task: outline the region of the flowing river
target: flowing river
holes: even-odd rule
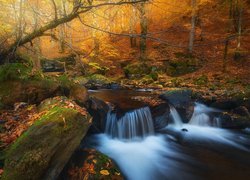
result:
[[[209,114],[217,110],[198,103],[195,104],[193,115],[188,123],[183,123],[181,117],[176,109],[170,105],[170,114],[173,120],[172,123],[157,131],[154,130],[153,121],[149,107],[142,103],[131,100],[131,97],[141,95],[152,95],[147,92],[133,92],[105,90],[106,91],[99,91],[91,92],[92,95],[109,102],[121,104],[128,110],[121,117],[111,110],[109,112],[106,120],[105,133],[90,136],[85,142],[88,146],[93,147],[112,158],[117,164],[126,178],[133,180],[190,179],[245,179],[250,176],[250,134],[249,129],[233,130],[222,129],[218,120],[216,119],[211,120]]]

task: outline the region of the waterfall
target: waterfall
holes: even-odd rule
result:
[[[153,135],[154,133],[154,128],[152,116],[149,107],[144,107],[142,108],[127,112],[120,118],[118,118],[116,113],[109,111],[106,121],[105,133],[109,135],[113,138],[124,139],[131,139],[136,138],[145,137],[149,135]]]
[[[179,114],[176,109],[172,106],[170,104],[170,114],[173,120],[174,125],[180,127],[184,124],[183,123]]]
[[[189,124],[200,126],[214,126],[216,127],[220,126],[220,120],[217,118],[211,119],[209,115],[209,113],[213,112],[217,112],[219,111],[213,108],[210,108],[204,105],[199,103],[195,103],[194,111],[190,121],[189,120]]]

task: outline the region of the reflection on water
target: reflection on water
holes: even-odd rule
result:
[[[135,100],[133,97],[142,96],[156,96],[151,93],[152,92],[146,91],[140,91],[122,90],[93,90],[89,91],[90,95],[103,100],[111,103],[124,110],[130,109],[134,109],[142,107],[146,105],[144,102]]]

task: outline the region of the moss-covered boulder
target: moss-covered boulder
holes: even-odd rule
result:
[[[1,104],[5,107],[11,107],[17,102],[27,102],[31,104],[36,104],[47,98],[57,95],[63,95],[64,93],[60,87],[60,84],[56,83],[51,82],[53,81],[43,80],[39,80],[41,81],[35,80],[28,80],[20,81],[14,80],[16,81],[7,81],[3,82],[0,88],[0,100]]]
[[[85,85],[85,87],[89,88],[90,89],[100,89],[105,88],[103,89],[108,89],[110,88],[112,83],[114,83],[114,81],[113,81],[107,77],[100,74],[94,74],[92,75],[87,77],[88,81]]]
[[[144,63],[137,63],[135,64],[131,64],[127,65],[124,69],[124,73],[126,78],[140,78],[151,73],[152,68],[151,67]]]
[[[47,76],[39,72],[32,72],[31,66],[27,64],[17,63],[13,63],[11,64],[7,64],[0,67],[0,84],[1,82],[0,91],[0,108],[12,108],[16,102],[25,102],[31,104],[38,104],[45,99],[57,96],[65,96],[70,97],[74,100],[81,105],[84,105],[84,102],[87,100],[88,96],[87,90],[82,86],[76,83],[72,80],[66,75],[56,76]]]
[[[40,108],[44,113],[39,120],[38,120],[23,134],[13,143],[7,153],[5,161],[3,179],[8,180],[17,179],[21,180],[34,179],[56,179],[73,153],[80,144],[82,139],[86,134],[91,123],[91,117],[84,109],[79,107],[72,101],[70,101],[65,98],[54,98],[46,101]]]

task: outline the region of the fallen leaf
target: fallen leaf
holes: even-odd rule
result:
[[[109,175],[110,173],[106,170],[102,170],[101,169],[100,174],[105,175]]]

